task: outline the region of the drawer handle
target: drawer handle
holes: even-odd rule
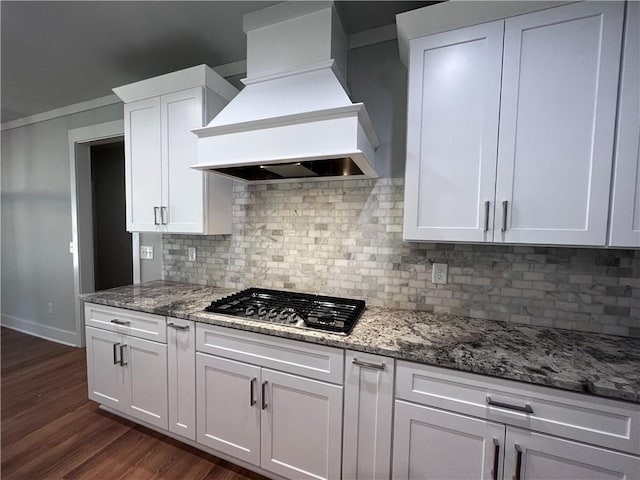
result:
[[[262,404],[261,406],[263,411],[264,410],[268,407],[268,405],[266,401],[266,387],[268,383],[268,381],[263,381],[262,384],[261,388]]]
[[[385,371],[385,364],[383,363],[377,364],[364,361],[357,359],[359,358],[354,358],[352,362],[353,364],[361,367],[379,370],[383,371],[384,369]]]
[[[125,366],[129,364],[127,363],[125,363],[124,360],[124,350],[127,346],[126,344],[119,346],[120,354],[120,362],[119,362],[121,366]]]
[[[189,330],[189,325],[179,325],[172,323],[168,323],[167,326],[173,328],[177,330],[183,330],[181,331]]]
[[[254,386],[258,378],[254,377],[250,379],[250,406],[252,407],[256,404],[256,400],[254,394]]]
[[[120,343],[116,343],[114,344],[113,345],[113,363],[114,365],[118,365],[120,363],[117,358],[117,348]]]
[[[523,406],[515,405],[492,400],[490,396],[487,396],[486,399],[487,404],[491,406],[503,408],[517,411],[524,412],[529,414],[533,414],[534,412],[530,404],[526,404]]]
[[[109,322],[119,325],[127,326],[130,325],[131,322],[129,321],[124,321],[116,319],[113,319]]]
[[[515,447],[517,454],[515,472],[515,474],[513,478],[515,480],[521,480],[522,460],[523,455],[523,451],[520,445],[515,443]]]
[[[498,480],[499,455],[500,447],[498,439],[494,437],[493,439],[494,449],[494,458],[492,474],[492,479],[494,480]]]

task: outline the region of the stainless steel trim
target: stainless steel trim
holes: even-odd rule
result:
[[[507,230],[507,218],[508,202],[509,201],[506,200],[502,201],[502,224],[501,231],[504,232]]]
[[[523,406],[515,405],[493,400],[487,394],[486,399],[487,404],[491,406],[502,408],[523,412],[530,414],[533,414],[534,412],[530,404],[527,403]]]
[[[183,330],[181,331],[189,330],[189,325],[179,325],[172,323],[167,323],[167,327],[169,327],[173,328],[177,330]]]
[[[514,445],[517,452],[516,464],[515,473],[513,480],[521,480],[522,461],[523,451],[520,445],[516,443],[515,445]]]
[[[489,230],[489,217],[490,205],[490,201],[485,201],[484,204],[484,230],[485,232]]]
[[[492,472],[492,479],[494,480],[498,480],[499,458],[500,445],[498,439],[494,437],[493,439],[494,449],[494,459]]]
[[[267,402],[266,401],[266,387],[268,383],[268,381],[264,381],[262,382],[261,391],[261,404],[262,410],[265,410],[268,406]]]
[[[159,207],[153,207],[154,211],[154,224],[156,225],[160,225],[160,223],[158,221],[158,213]]]
[[[130,325],[131,322],[129,321],[124,321],[116,319],[113,319],[109,322],[119,325],[126,326]]]
[[[161,224],[165,225],[167,224],[166,215],[165,216],[167,208],[168,207],[162,206],[160,208],[160,212]]]
[[[126,344],[119,346],[120,354],[120,364],[121,366],[125,366],[129,364],[127,363],[125,363],[124,360],[124,350],[127,346]]]
[[[257,402],[254,396],[254,385],[258,378],[254,377],[250,379],[250,406],[253,407],[256,403]]]
[[[361,367],[379,370],[385,370],[385,364],[383,363],[377,364],[364,361],[360,360],[357,358],[353,358],[352,362],[353,364]]]
[[[117,358],[117,346],[121,344],[120,343],[117,343],[113,344],[113,364],[115,365],[119,364],[119,362]]]

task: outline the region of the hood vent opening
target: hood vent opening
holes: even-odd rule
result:
[[[285,2],[244,16],[244,29],[247,34],[247,76],[244,89],[205,127],[193,130],[198,137],[198,163],[193,168],[214,172],[247,182],[272,182],[290,179],[317,180],[332,178],[375,177],[375,151],[379,144],[363,103],[352,103],[344,86],[346,79],[347,39],[332,1],[310,1],[306,2]]]
[[[243,166],[211,169],[211,171],[228,176],[233,176],[248,182],[281,180],[288,179],[294,180],[301,179],[351,176],[356,175],[363,176],[363,172],[351,158],[345,157],[301,162]]]

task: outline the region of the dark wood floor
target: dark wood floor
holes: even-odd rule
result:
[[[99,409],[96,403],[88,400],[87,394],[85,350],[66,346],[2,328],[0,340],[1,354],[1,456],[0,475],[3,480],[16,479],[32,480],[45,479],[117,479],[264,480],[263,477]]]

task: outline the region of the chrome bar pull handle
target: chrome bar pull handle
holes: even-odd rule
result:
[[[168,327],[178,330],[184,331],[189,330],[189,325],[179,325],[172,323],[168,323],[167,326]]]
[[[125,366],[129,364],[127,363],[125,363],[124,360],[124,350],[127,346],[126,344],[119,346],[120,354],[120,364],[121,366]]]
[[[117,358],[117,348],[120,343],[117,343],[113,344],[113,364],[118,366],[119,362]]]
[[[485,201],[484,204],[484,230],[486,233],[489,229],[489,221],[490,205],[490,201]]]
[[[501,231],[504,232],[507,230],[507,220],[508,202],[509,201],[505,200],[503,201],[502,202],[502,224]]]
[[[494,437],[493,439],[494,449],[494,457],[492,473],[492,479],[494,480],[498,480],[499,458],[500,447],[498,439]]]
[[[268,383],[268,381],[263,381],[262,384],[261,389],[262,405],[261,403],[262,410],[265,410],[268,406],[268,404],[266,400],[266,387]]]
[[[167,207],[163,206],[161,206],[160,208],[160,212],[161,224],[163,225],[167,225],[166,214]]]
[[[119,325],[126,326],[130,325],[131,322],[129,321],[124,321],[117,319],[113,319],[109,322],[111,323]]]
[[[258,378],[254,377],[250,379],[250,406],[252,407],[256,404],[256,400],[254,394],[254,386]]]
[[[488,405],[501,408],[522,412],[530,414],[533,414],[534,412],[530,404],[527,403],[523,406],[510,404],[493,400],[490,396],[486,395],[486,401]]]
[[[158,213],[159,207],[153,207],[154,211],[154,223],[155,225],[159,225],[160,224],[158,220]]]
[[[364,361],[360,360],[357,358],[353,358],[352,362],[353,364],[361,367],[384,371],[382,370],[385,370],[385,364],[383,363],[377,364]]]
[[[516,461],[515,474],[513,477],[513,480],[521,480],[522,461],[523,451],[519,444],[515,444],[515,448],[517,453]]]

